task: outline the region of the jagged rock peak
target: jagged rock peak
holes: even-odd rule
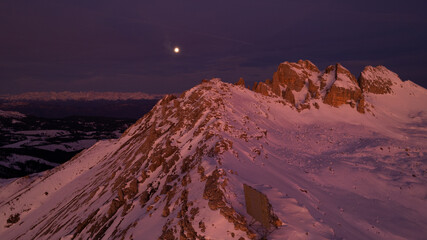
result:
[[[309,78],[314,75],[318,74],[320,72],[318,68],[311,62],[307,60],[300,60],[296,63],[290,62],[285,62],[280,64],[277,71],[273,76],[273,87],[274,87],[273,91],[276,93],[280,92],[277,88],[278,84],[283,84],[287,85],[290,89],[298,92],[301,91],[305,84],[305,80]]]
[[[359,103],[362,98],[362,92],[355,77],[348,69],[344,68],[341,64],[337,63],[334,67],[335,77],[334,81],[330,88],[328,89],[326,94],[324,98],[324,103],[336,107],[338,107],[344,104],[350,104],[350,106],[354,107],[359,104]],[[359,112],[364,112],[363,108],[358,107]],[[331,67],[328,68],[332,69]]]
[[[320,72],[316,65],[311,62],[312,61],[306,60],[299,60],[297,63],[301,66],[302,66],[307,69],[315,72]]]
[[[365,105],[365,94],[369,93],[380,94],[393,93],[392,86],[402,83],[397,75],[386,68],[382,66],[375,67],[367,66],[358,79],[346,68],[339,63],[328,66],[324,71],[320,71],[313,63],[307,60],[300,60],[297,62],[284,62],[279,65],[277,71],[274,73],[272,81],[268,80],[264,82],[255,83],[252,90],[266,96],[277,96],[282,98],[300,111],[304,109],[310,109],[310,104],[317,107],[320,106],[318,100],[322,100],[323,103],[336,107],[346,104],[348,104],[359,112],[364,113],[368,105]]]
[[[234,85],[241,86],[245,87],[245,82],[243,78],[241,78],[238,80],[239,81],[234,84]]]
[[[374,66],[366,66],[360,75],[359,79],[359,83],[362,91],[367,93],[382,94],[393,93],[392,86],[403,83],[397,74],[387,69],[386,67],[382,66],[372,67]]]
[[[355,84],[357,85],[357,80],[355,76],[346,68],[339,63],[337,63],[335,69],[336,67],[336,80],[349,80]]]

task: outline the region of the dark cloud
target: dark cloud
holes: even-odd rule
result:
[[[13,93],[29,91],[58,91],[62,90],[83,91],[91,90],[102,91],[143,91],[156,93],[182,91],[194,85],[204,78],[220,77],[227,81],[235,81],[241,76],[250,82],[263,80],[271,77],[278,64],[286,60],[310,59],[321,68],[339,61],[357,75],[365,65],[385,65],[405,79],[409,79],[427,88],[427,68],[425,60],[427,56],[427,19],[424,12],[427,6],[426,1],[340,1],[336,0],[314,1],[273,0],[267,1],[242,0],[228,1],[134,1],[92,0],[58,1],[33,1],[5,0],[0,2],[0,93]],[[176,44],[182,48],[181,54],[176,55],[171,51]]]

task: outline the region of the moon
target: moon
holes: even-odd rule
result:
[[[180,52],[180,48],[179,47],[175,47],[173,51],[174,51],[174,53],[178,54]]]

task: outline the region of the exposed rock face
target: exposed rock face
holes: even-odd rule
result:
[[[357,80],[353,74],[347,69],[342,66],[342,65],[338,63],[338,64],[335,65],[336,73],[335,71],[335,76],[336,80],[342,80],[346,77],[352,82],[357,85]],[[340,76],[340,75],[344,75],[344,76]]]
[[[223,191],[221,190],[221,186],[218,181],[220,179],[221,175],[218,170],[215,170],[207,179],[203,195],[204,199],[208,200],[208,205],[211,210],[220,210],[220,214],[224,216],[230,223],[233,223],[236,230],[240,230],[246,232],[250,239],[255,239],[257,235],[247,228],[247,224],[246,220],[242,215],[238,213],[232,208],[227,205]]]
[[[282,91],[282,95],[283,99],[287,100],[287,101],[293,105],[295,105],[295,98],[290,88],[288,88],[284,91]]]
[[[236,84],[235,82],[235,85],[240,86],[241,86],[245,87],[245,83],[243,78],[240,78]]]
[[[392,93],[392,87],[394,83],[401,83],[401,81],[398,76],[398,75],[392,72],[383,66],[371,67],[373,66],[366,66],[360,75],[359,80],[360,86],[363,92],[378,94],[385,94]]]
[[[322,90],[322,91],[326,88],[327,84],[328,83],[332,80],[333,82],[335,79],[335,66],[333,65],[329,65],[325,70],[319,77],[320,85],[320,90]]]
[[[277,72],[274,73],[272,81],[259,82],[254,84],[253,91],[260,93],[266,96],[276,96],[280,97],[295,107],[299,112],[305,109],[309,109],[312,104],[316,109],[320,109],[319,100],[326,104],[336,107],[347,104],[354,108],[361,113],[365,113],[365,93],[383,94],[392,93],[392,86],[402,83],[398,76],[394,73],[382,66],[375,67],[367,66],[358,79],[348,70],[340,64],[331,65],[321,72],[314,64],[307,60],[300,60],[295,63],[289,62],[285,62],[279,65]]]
[[[308,79],[308,90],[311,96],[311,97],[316,99],[320,98],[320,94],[319,89],[320,87],[315,85],[311,79]]]
[[[357,111],[361,113],[365,113],[365,100],[363,96],[361,97],[363,98],[361,98],[357,107]]]
[[[324,103],[328,104],[335,107],[339,107],[341,105],[348,103],[350,104],[353,101],[357,102],[361,97],[361,91],[360,89],[356,90],[352,90],[340,87],[333,85],[330,89],[326,96],[324,100]]]
[[[352,103],[354,104],[359,102],[362,96],[362,92],[359,87],[356,78],[349,71],[339,64],[336,64],[335,69],[335,80],[333,84],[327,93],[324,99],[324,103],[328,104],[335,107],[339,107],[339,106],[347,103],[351,104]]]
[[[269,94],[268,95],[268,90],[269,88],[267,84],[262,82],[257,83],[259,84],[255,84],[253,89],[254,91],[262,94],[263,95],[268,96]]]
[[[307,79],[314,73],[319,73],[318,68],[314,64],[307,60],[303,61],[304,60],[300,60],[296,63],[285,62],[279,65],[277,72],[273,76],[273,85],[278,83],[285,85],[291,89],[298,92],[302,90],[305,85]]]
[[[281,85],[279,81],[277,80],[274,81],[273,80],[271,85],[273,93],[277,95],[278,96],[280,96],[282,91],[281,89]]]
[[[282,225],[282,221],[274,214],[272,207],[266,195],[259,191],[248,185],[245,184],[243,185],[244,189],[246,208],[247,212],[255,219],[261,223],[266,229],[270,229],[272,227],[276,228]]]

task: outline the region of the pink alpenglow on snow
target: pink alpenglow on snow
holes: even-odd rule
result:
[[[395,74],[383,67],[366,67],[358,79],[340,64],[333,65],[322,71],[307,60],[295,63],[283,62],[271,81],[256,84],[253,91],[245,88],[243,79],[237,86],[215,79],[205,81],[177,97],[170,95],[166,96],[148,113],[127,130],[120,139],[100,141],[68,162],[51,170],[0,184],[0,239],[242,239],[407,239],[423,239],[427,235],[426,178],[427,132],[427,90],[409,81],[401,81]],[[244,183],[259,194],[276,221],[268,231],[248,213],[245,204]],[[294,102],[290,102],[283,96],[286,91],[294,97]]]

